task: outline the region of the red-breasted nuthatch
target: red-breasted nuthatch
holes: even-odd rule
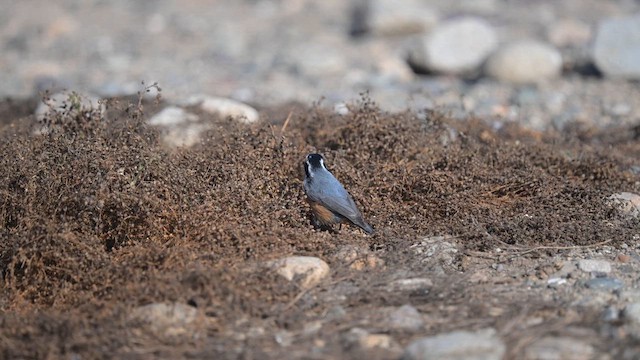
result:
[[[309,203],[315,217],[315,225],[321,227],[331,227],[332,224],[351,223],[363,229],[366,233],[370,234],[374,231],[372,227],[365,222],[352,197],[343,186],[325,166],[323,157],[319,154],[312,153],[307,156],[304,163],[305,175],[305,179],[303,185]]]

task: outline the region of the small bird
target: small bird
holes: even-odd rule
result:
[[[365,222],[352,197],[343,186],[324,165],[324,158],[319,154],[314,153],[307,155],[304,166],[306,176],[303,185],[307,198],[315,217],[316,226],[321,227],[331,227],[332,224],[349,222],[361,228],[368,234],[372,234],[374,230],[370,225]]]

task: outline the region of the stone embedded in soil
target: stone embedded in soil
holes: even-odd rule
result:
[[[541,359],[592,359],[595,354],[594,348],[589,344],[582,340],[568,337],[545,337],[534,342],[526,348],[524,357],[528,360]]]
[[[450,268],[454,267],[459,252],[454,244],[446,240],[454,239],[450,236],[433,236],[423,238],[418,242],[417,242],[409,247],[416,255],[420,257],[422,262],[426,264],[428,269],[436,272],[437,273],[444,273],[444,268]]]
[[[433,286],[433,282],[427,278],[409,278],[405,279],[401,279],[395,280],[391,282],[387,285],[386,290],[390,292],[421,292],[425,294],[428,293],[429,289]]]
[[[363,349],[367,349],[380,348],[385,349],[396,348],[398,345],[391,336],[384,334],[371,334],[367,331],[363,329],[359,328],[352,328],[346,335],[346,340],[350,343],[355,344],[359,347]]]
[[[326,262],[316,257],[298,256],[293,256],[270,262],[268,265],[276,271],[280,275],[290,281],[295,279],[299,279],[301,287],[306,288],[313,287],[329,275],[330,269]]]
[[[558,50],[551,46],[541,42],[528,40],[511,43],[501,48],[490,56],[485,67],[485,72],[489,75],[501,81],[521,84],[528,83],[536,83],[557,77],[560,73],[562,68],[562,56]]]
[[[198,318],[198,313],[196,308],[185,304],[177,303],[153,303],[135,308],[130,315],[130,320],[139,321],[147,325],[149,330],[158,336],[167,337],[175,337],[189,334],[193,332],[193,326],[196,322]]]
[[[611,266],[609,262],[605,260],[585,259],[581,259],[578,263],[578,268],[585,272],[608,273],[612,272],[611,271]]]
[[[205,112],[218,115],[224,118],[229,117],[236,119],[244,123],[252,123],[259,120],[259,114],[257,110],[250,106],[234,100],[226,98],[203,95],[194,95],[183,101],[184,105],[193,106],[197,105]]]
[[[374,0],[369,3],[370,14],[367,23],[369,29],[374,35],[389,36],[405,35],[419,33],[423,33],[432,28],[438,23],[438,13],[424,1],[418,0],[398,0],[394,1],[380,0]]]
[[[630,16],[611,18],[603,20],[598,26],[593,47],[593,57],[597,67],[602,72],[607,76],[614,77],[621,77],[631,79],[640,79],[640,14]]]
[[[97,115],[102,116],[106,110],[105,105],[100,102],[100,98],[90,94],[83,94],[73,91],[62,91],[51,95],[44,99],[39,104],[35,111],[36,118],[40,121],[42,121],[49,116],[57,114],[72,117],[76,116],[81,113],[89,115]]]
[[[369,249],[361,249],[357,247],[349,245],[345,245],[336,254],[336,258],[341,262],[348,265],[350,269],[358,271],[383,267],[385,263],[382,259],[370,253]]]
[[[611,195],[609,198],[615,205],[617,205],[621,213],[627,216],[633,217],[637,218],[640,217],[640,195],[628,192],[622,192]]]
[[[635,302],[633,303],[627,304],[622,313],[624,319],[631,323],[636,325],[640,325],[640,302]]]
[[[424,325],[424,321],[419,311],[414,307],[410,305],[404,305],[400,307],[391,311],[388,315],[386,321],[388,327],[394,329],[411,330],[413,331],[421,329]]]
[[[495,48],[497,44],[497,37],[491,25],[481,18],[469,17],[463,17],[442,23],[437,26],[411,49],[410,61],[418,68],[433,72],[457,74],[470,72],[478,68]]]
[[[609,291],[615,291],[621,289],[624,285],[620,280],[613,278],[602,277],[604,278],[594,278],[586,281],[585,286],[590,289],[596,290]]]
[[[418,339],[408,345],[402,357],[403,360],[436,359],[479,360],[502,360],[504,355],[506,347],[502,340],[497,337],[494,329],[489,328],[475,331],[456,331]]]
[[[592,34],[590,26],[586,23],[576,19],[571,18],[567,18],[554,23],[549,29],[547,36],[550,42],[554,45],[559,47],[580,46],[587,44],[591,40]]]
[[[207,124],[200,123],[197,115],[188,112],[183,108],[174,106],[170,106],[165,108],[153,116],[148,120],[148,124],[162,128],[161,134],[163,142],[171,147],[189,147],[198,143],[201,139],[201,134],[210,128]]]
[[[151,117],[148,121],[149,125],[170,127],[198,121],[199,117],[196,115],[188,112],[184,109],[180,107],[172,106],[168,106],[162,110]]]

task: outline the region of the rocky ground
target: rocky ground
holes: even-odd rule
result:
[[[637,276],[640,265],[640,134],[640,6],[634,1],[305,1],[301,0],[210,2],[196,1],[75,1],[6,3],[0,17],[0,128],[2,152],[0,171],[0,266],[4,286],[0,299],[0,352],[4,358],[275,358],[640,359],[640,293]],[[335,174],[344,182],[377,232],[371,238],[348,226],[336,232],[313,230],[300,185],[300,161],[308,151],[322,151]]]

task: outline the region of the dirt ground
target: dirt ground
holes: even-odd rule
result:
[[[598,257],[609,259],[627,287],[635,287],[639,219],[623,215],[607,197],[620,191],[640,193],[638,127],[597,131],[577,126],[564,133],[535,132],[507,124],[496,130],[473,118],[457,122],[438,112],[385,114],[365,98],[345,117],[317,107],[294,104],[261,110],[262,120],[253,126],[199,112],[201,119],[216,125],[196,147],[174,151],[163,146],[156,131],[143,123],[158,107],[148,102],[142,110],[125,99],[110,103],[106,118],[63,115],[49,120],[49,134],[32,135],[37,123],[32,115],[36,100],[0,102],[0,268],[3,274],[0,301],[0,358],[97,358],[253,358],[398,358],[413,339],[454,330],[494,328],[506,346],[506,358],[521,358],[530,344],[545,336],[570,335],[588,343],[595,353],[621,359],[640,347],[640,342],[624,321],[606,322],[601,319],[603,305],[619,304],[614,297],[601,301],[593,291],[578,285],[579,277],[563,288],[547,287],[548,276],[576,259]],[[366,220],[377,229],[371,237],[354,228],[344,227],[335,233],[313,229],[301,185],[303,158],[312,150],[324,154],[328,166],[354,196]],[[307,290],[264,267],[265,262],[291,255],[316,256],[328,262],[331,275]],[[161,331],[133,316],[142,306],[159,303],[178,304],[195,311],[193,319]],[[405,304],[420,311],[424,324],[414,328],[393,325],[386,313]],[[390,337],[392,343],[370,348],[350,340],[356,328]],[[393,281],[414,278],[428,279],[420,289],[391,291]],[[616,264],[619,255],[627,255],[625,264]]]

